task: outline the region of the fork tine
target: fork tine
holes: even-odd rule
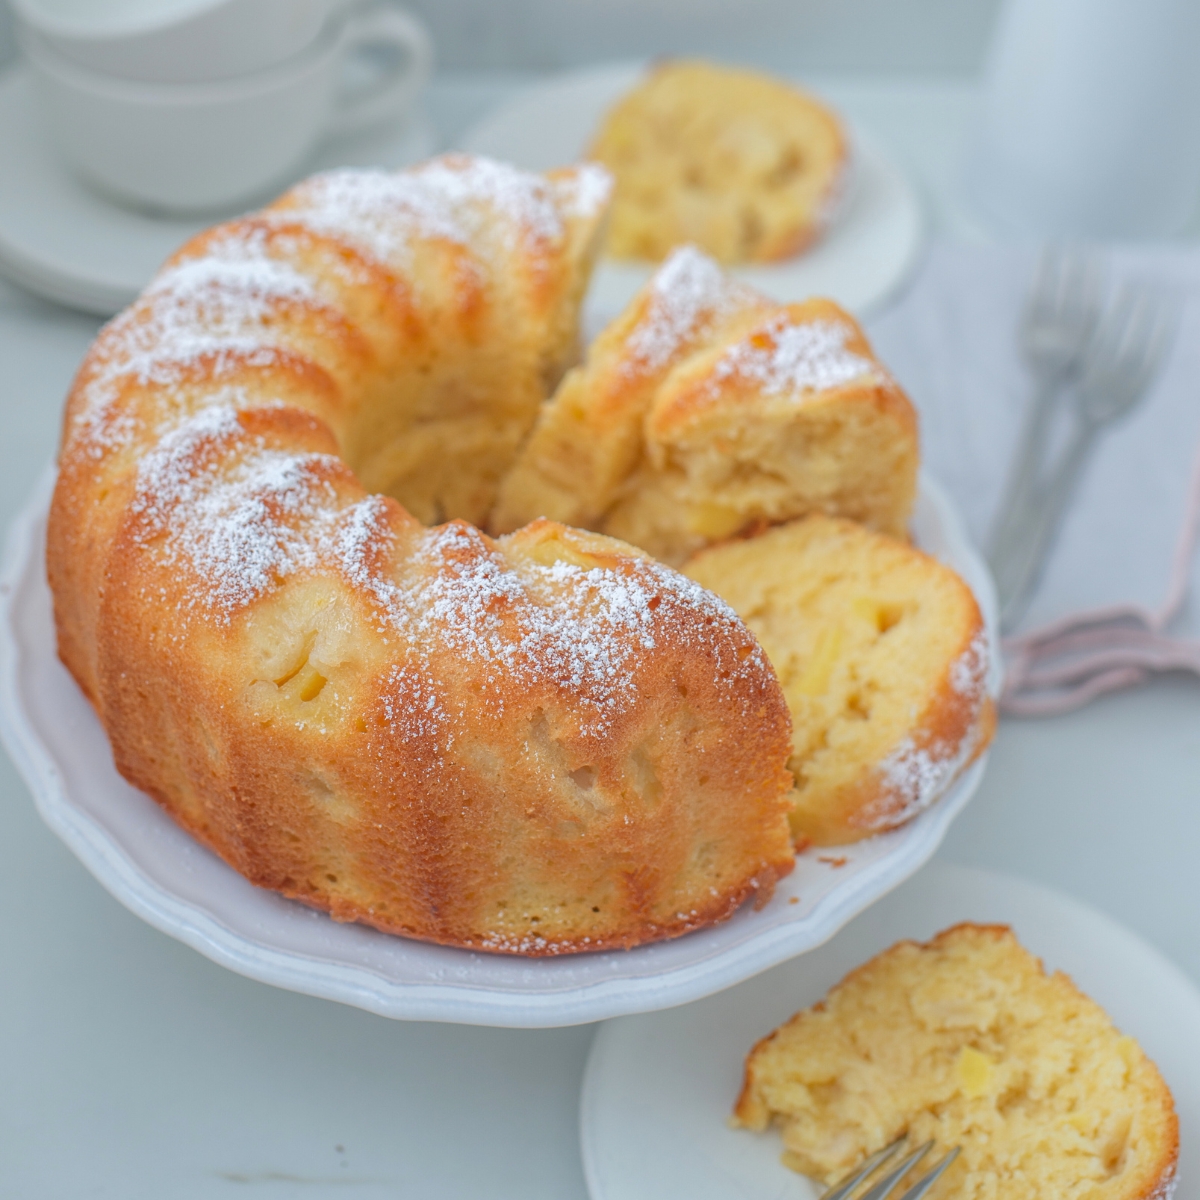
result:
[[[1040,253],[1034,281],[1029,293],[1029,300],[1025,315],[1027,321],[1042,321],[1050,319],[1062,311],[1072,297],[1074,284],[1077,273],[1071,254],[1065,246],[1051,243],[1045,246]]]
[[[1175,338],[1180,314],[1180,306],[1175,296],[1155,297],[1149,321],[1149,329],[1145,337],[1137,374],[1137,386],[1144,387],[1157,369]]]
[[[1066,247],[1063,252],[1061,308],[1064,314],[1076,323],[1084,323],[1094,312],[1099,297],[1102,271],[1098,260],[1092,252],[1078,247]]]
[[[863,1181],[878,1168],[891,1159],[903,1145],[905,1140],[903,1136],[869,1157],[856,1172],[849,1177],[835,1184],[821,1196],[819,1200],[845,1200],[855,1189]]]
[[[940,1161],[923,1179],[919,1181],[902,1196],[897,1200],[921,1200],[958,1156],[961,1148],[955,1147],[943,1157]]]
[[[1121,286],[1108,306],[1085,351],[1081,383],[1085,392],[1089,390],[1106,393],[1099,411],[1112,410],[1114,415],[1136,399],[1145,389],[1174,338],[1179,312],[1178,298],[1149,286],[1126,283]]]
[[[1158,318],[1159,303],[1153,293],[1144,288],[1137,288],[1134,292],[1122,338],[1117,353],[1131,368],[1135,367],[1143,360]]]
[[[1115,375],[1124,374],[1139,357],[1150,300],[1145,291],[1127,283],[1123,283],[1117,289],[1101,318],[1084,353],[1083,380],[1085,385],[1110,379]]]
[[[1085,349],[1085,369],[1107,370],[1112,362],[1119,358],[1130,323],[1131,316],[1137,309],[1137,293],[1129,282],[1122,282],[1116,287],[1098,321],[1090,341]]]
[[[1063,247],[1049,243],[1040,253],[1025,315],[1027,321],[1043,320],[1060,309],[1064,292],[1069,292],[1064,276],[1067,272],[1066,256]]]
[[[1076,244],[1048,243],[1040,252],[1033,279],[1022,313],[1022,321],[1026,338],[1042,327],[1074,329],[1077,340],[1085,339],[1098,313],[1104,273],[1102,261],[1095,252]]]
[[[933,1141],[929,1140],[903,1159],[899,1165],[894,1168],[862,1196],[860,1200],[885,1200],[908,1172],[932,1147]]]

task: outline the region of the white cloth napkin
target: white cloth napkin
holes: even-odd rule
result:
[[[1178,339],[1141,406],[1106,434],[1087,469],[1022,626],[1023,632],[1090,610],[1126,604],[1159,611],[1167,597],[1175,548],[1185,516],[1193,465],[1200,442],[1200,249],[1113,250],[1109,257],[1113,279],[1136,275],[1176,289],[1185,301]],[[934,246],[921,273],[899,303],[868,325],[876,351],[906,389],[920,412],[924,462],[955,498],[978,545],[986,544],[1033,385],[1016,343],[1020,313],[1037,258],[1034,247]],[[1188,595],[1168,630],[1174,639],[1200,636],[1200,563],[1190,563]],[[1143,676],[1128,672],[1123,683]]]

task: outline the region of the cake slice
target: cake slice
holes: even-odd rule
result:
[[[988,654],[981,613],[972,592],[954,571],[909,544],[846,520],[818,514],[701,552],[686,565],[684,572],[728,602],[756,635],[781,682],[793,720],[793,746],[789,766],[796,780],[795,806],[790,819],[798,846],[848,843],[897,826],[935,801],[990,740],[995,716],[986,689]]]
[[[661,386],[674,367],[699,348],[736,336],[775,307],[766,297],[728,277],[714,261],[689,246],[674,253],[621,314],[598,335],[588,350],[586,362],[568,373],[551,400],[542,407],[535,428],[502,485],[491,525],[498,532],[509,532],[540,516],[591,529],[601,529],[606,515],[627,488],[644,455],[644,424]]]
[[[819,299],[781,306],[725,276],[715,263],[692,248],[673,254],[619,318],[604,331],[547,404],[501,488],[491,525],[501,533],[543,516],[618,536],[674,566],[705,546],[751,529],[819,511],[847,517],[903,537],[915,497],[919,455],[916,415],[907,397],[874,356],[855,320],[831,301]]]
[[[666,61],[655,68],[608,112],[589,153],[616,176],[616,194],[608,241],[608,252],[617,258],[659,261],[679,243],[695,242],[724,263],[772,262],[800,253],[820,235],[832,217],[844,184],[848,157],[846,140],[837,117],[807,92],[764,74],[697,61]]]
[[[787,1166],[829,1185],[873,1153],[905,1135],[913,1147],[931,1139],[936,1144],[927,1164],[957,1145],[962,1154],[928,1195],[931,1200],[1165,1200],[1173,1190],[1178,1150],[1178,1125],[1172,1097],[1159,1072],[1132,1038],[1119,1033],[1105,1013],[1062,973],[1049,975],[1006,926],[960,925],[944,931],[926,944],[902,941],[851,973],[821,1003],[796,1015],[751,1049],[733,1122],[750,1130],[781,1129]]]

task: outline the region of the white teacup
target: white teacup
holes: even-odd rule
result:
[[[261,198],[287,181],[322,138],[403,116],[428,78],[432,64],[432,46],[422,24],[391,6],[354,10],[343,19],[327,24],[314,43],[300,55],[272,69],[220,83],[177,85],[132,82],[89,72],[58,55],[26,27],[20,41],[31,66],[41,106],[58,147],[81,176],[100,191],[123,204],[175,213],[209,213]],[[389,51],[390,65],[381,68],[370,83],[350,90],[347,85],[347,63],[359,51],[378,48]]]
[[[260,71],[285,63],[313,44],[332,15],[345,6],[345,0],[10,0],[23,36],[34,35],[47,50],[83,69],[138,82],[178,84],[214,82]]]

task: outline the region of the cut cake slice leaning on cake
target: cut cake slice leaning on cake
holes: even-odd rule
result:
[[[497,532],[509,531],[541,515],[628,540],[673,566],[712,542],[818,511],[851,518],[881,531],[904,537],[915,496],[918,459],[917,419],[909,400],[872,353],[856,321],[831,301],[818,299],[781,306],[727,277],[713,261],[691,247],[673,253],[621,316],[598,337],[583,364],[569,373],[547,405],[502,486],[491,524]]]
[[[793,749],[789,764],[796,781],[795,805],[790,820],[797,844],[835,845],[852,842],[903,824],[939,798],[990,741],[996,717],[987,689],[989,651],[979,606],[969,588],[950,568],[904,542],[848,521],[819,514],[698,553],[684,568],[685,573],[729,603],[756,636],[780,679],[793,721]]]

